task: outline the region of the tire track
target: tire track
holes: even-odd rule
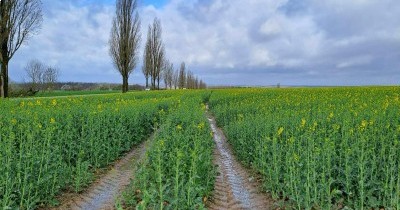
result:
[[[143,157],[148,145],[154,137],[154,133],[148,140],[136,146],[124,157],[115,164],[114,167],[99,179],[93,183],[91,185],[83,194],[73,196],[60,206],[52,209],[69,210],[113,210],[115,207],[116,200],[120,194],[129,184],[137,165]]]
[[[234,157],[230,147],[226,140],[226,138],[221,129],[217,127],[215,119],[208,111],[208,106],[207,109],[207,114],[213,134],[213,137],[217,147],[214,150],[214,162],[218,167],[218,173],[215,184],[215,189],[213,193],[213,197],[207,205],[208,208],[212,210],[225,210],[248,209],[273,209],[273,200],[265,194],[260,191],[257,185],[258,183],[238,162]]]

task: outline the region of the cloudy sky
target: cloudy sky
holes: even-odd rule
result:
[[[282,85],[359,85],[400,84],[400,4],[398,0],[231,0],[139,0],[139,12],[142,23],[142,40],[145,39],[148,24],[156,17],[160,18],[163,26],[163,38],[166,48],[167,57],[178,67],[181,61],[186,61],[188,68],[208,83],[214,85],[274,85],[278,83]],[[20,81],[24,78],[24,67],[29,60],[36,59],[61,69],[61,81],[101,82],[120,82],[121,78],[113,66],[108,53],[108,41],[116,0],[43,0],[44,19],[41,31],[20,48],[10,64],[10,75],[13,80]],[[130,83],[145,83],[139,65],[130,78]],[[144,53],[141,45],[140,56]]]

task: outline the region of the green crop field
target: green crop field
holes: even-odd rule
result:
[[[60,91],[42,92],[36,93],[34,97],[52,97],[65,96],[69,96],[86,95],[90,95],[103,94],[107,94],[120,93],[120,91],[100,90],[86,90],[88,91],[82,90],[84,91]]]
[[[275,90],[250,89],[246,90],[230,90],[214,92],[209,103],[217,121],[224,130],[238,157],[243,163],[262,174],[264,191],[271,192],[275,199],[288,199],[294,209],[324,209],[349,207],[356,209],[384,207],[394,209],[400,209],[400,94],[400,87],[389,87],[381,88],[367,87],[362,88],[279,89]]]
[[[263,192],[271,194],[276,203],[290,209],[336,209],[340,208],[361,209],[400,209],[400,87],[358,87],[354,88],[326,88],[240,89],[185,91],[136,92],[124,94],[77,96],[7,100],[0,100],[0,209],[33,209],[47,205],[55,205],[64,192],[82,192],[93,181],[97,169],[106,167],[155,133],[155,137],[146,149],[146,153],[131,182],[121,197],[123,204],[119,208],[158,209],[207,209],[207,200],[213,196],[216,167],[213,163],[213,152],[215,145],[206,113],[206,104],[226,135],[236,157],[250,170],[259,174]]]

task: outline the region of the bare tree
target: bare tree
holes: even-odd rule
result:
[[[186,86],[186,66],[184,62],[182,62],[180,68],[179,72],[178,85],[179,88],[182,89]]]
[[[38,91],[41,89],[41,85],[43,80],[43,74],[45,66],[39,61],[37,60],[31,60],[26,66],[25,68],[26,76],[32,90],[33,91]]]
[[[189,70],[186,75],[186,88],[189,89],[195,89],[195,77],[193,73]]]
[[[197,76],[195,78],[195,89],[200,89],[199,84],[199,80]]]
[[[50,91],[51,90],[54,88],[54,84],[58,81],[59,73],[60,75],[59,69],[56,68],[51,66],[49,66],[44,69],[42,77],[42,82],[45,89]]]
[[[165,49],[163,45],[162,48],[159,54],[158,55],[156,65],[155,77],[157,81],[157,89],[160,89],[160,82],[163,72],[164,68],[163,68],[165,60]]]
[[[192,89],[198,89],[198,77],[193,74],[193,72],[189,71],[187,75],[187,88]]]
[[[50,66],[46,66],[41,62],[37,60],[32,60],[26,65],[25,70],[27,79],[29,84],[32,91],[47,90],[51,90],[54,86],[54,85],[58,80],[59,75],[59,71],[57,68]]]
[[[202,82],[204,81],[200,79],[199,86],[200,89],[206,89],[207,87],[207,86],[205,82]]]
[[[175,90],[176,89],[177,89],[179,85],[179,69],[176,69],[173,74],[172,82]]]
[[[172,63],[171,63],[167,69],[168,69],[167,72],[168,85],[171,90],[173,85],[172,82],[173,84],[174,71],[174,67]]]
[[[168,86],[171,90],[172,88],[172,82],[173,78],[174,70],[173,64],[171,63],[167,60],[165,60],[163,74],[163,79],[165,84],[165,88],[168,89]]]
[[[152,67],[152,62],[150,54],[150,43],[146,43],[143,58],[143,62],[142,71],[145,77],[146,81],[146,90],[149,86],[149,79]],[[149,39],[148,37],[147,41]],[[149,37],[149,34],[148,35]]]
[[[128,80],[129,76],[133,71],[136,66],[138,57],[137,52],[139,47],[140,39],[140,21],[138,12],[136,11],[137,7],[137,0],[116,0],[116,14],[113,20],[110,39],[109,41],[110,47],[109,51],[112,58],[115,66],[120,73],[123,79],[122,92],[124,93],[128,91]]]
[[[42,21],[42,17],[41,0],[0,0],[0,56],[1,68],[0,85],[2,90],[1,92],[2,97],[8,97],[9,93],[8,88],[8,77],[9,71],[8,66],[10,61],[16,52],[24,42],[28,40],[31,36],[39,31]]]
[[[159,19],[155,18],[152,25],[149,25],[147,38],[144,56],[144,63],[146,71],[150,71],[149,72],[151,79],[151,83],[152,89],[159,89],[159,84],[161,79],[162,73],[165,57],[165,48],[162,42],[161,36],[162,34],[161,23]]]

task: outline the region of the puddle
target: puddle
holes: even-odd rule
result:
[[[213,195],[207,205],[207,208],[211,210],[221,210],[264,209],[274,209],[274,201],[266,194],[259,190],[259,184],[254,177],[250,177],[248,171],[238,162],[233,154],[230,146],[226,140],[226,138],[222,130],[217,127],[215,119],[208,111],[208,105],[207,108],[207,114],[210,126],[213,133],[213,137],[216,144],[214,151],[214,158],[213,163],[218,166],[218,175],[215,182],[215,187]]]
[[[241,204],[243,208],[249,209],[251,208],[250,195],[249,191],[244,187],[243,180],[244,180],[235,169],[232,162],[233,160],[232,154],[230,152],[224,145],[224,138],[222,133],[218,129],[214,120],[209,118],[209,120],[216,144],[218,150],[221,156],[221,162],[225,171],[229,185],[231,188],[234,199]]]
[[[84,202],[79,208],[80,209],[91,210],[95,210],[107,208],[113,208],[113,204],[116,197],[123,188],[123,186],[119,183],[109,183],[111,184],[107,184],[103,185],[101,189],[96,189],[95,192],[97,193],[93,193],[92,197],[89,197],[90,195],[87,197],[90,198],[88,202]],[[123,174],[126,175],[130,175],[128,174]]]

